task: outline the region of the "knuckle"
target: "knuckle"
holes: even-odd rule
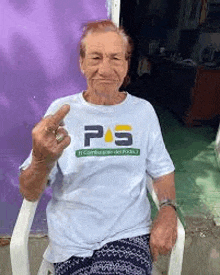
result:
[[[34,137],[37,133],[38,132],[36,126],[32,129],[32,135],[34,135]]]
[[[50,150],[50,154],[54,156],[58,155],[57,154],[57,148],[56,147],[52,147]]]
[[[68,137],[69,134],[67,130],[65,129],[64,128],[64,132]]]
[[[59,126],[56,132],[59,133],[61,133],[65,135],[66,137],[68,135],[68,131],[63,127]]]
[[[61,127],[59,127],[56,132],[57,135],[58,133],[61,134],[65,134],[65,130]]]
[[[45,121],[47,120],[50,120],[52,117],[52,115],[48,115],[43,118],[41,119]]]
[[[52,159],[56,159],[58,154],[56,150],[52,150],[52,152],[51,150],[49,154]]]
[[[49,128],[54,128],[52,129],[57,128],[56,122],[54,120],[53,116],[48,116],[44,118],[45,123],[48,129]]]
[[[68,137],[65,137],[63,144],[64,149],[65,148],[69,146],[71,142],[71,140],[70,136],[66,136]]]
[[[32,140],[36,142],[41,142],[40,139],[40,138],[37,131],[33,131],[32,134]]]

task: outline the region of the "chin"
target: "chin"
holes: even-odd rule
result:
[[[118,86],[106,85],[100,87],[99,85],[98,85],[94,87],[95,90],[105,92],[103,93],[108,93],[112,91],[113,92],[117,90],[117,92],[119,88]]]

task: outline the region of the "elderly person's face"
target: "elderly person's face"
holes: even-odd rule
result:
[[[104,93],[110,93],[117,92],[123,82],[128,70],[128,62],[125,58],[126,46],[121,36],[116,33],[112,32],[107,32],[105,33],[95,33],[89,34],[86,38],[85,43],[86,47],[85,58],[82,60],[80,57],[80,65],[82,69],[87,80],[88,90],[95,90]]]

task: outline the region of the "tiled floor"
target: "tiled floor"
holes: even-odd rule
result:
[[[154,106],[159,118],[164,139],[167,148],[174,163],[176,169],[175,174],[176,192],[177,202],[184,217],[190,216],[193,217],[216,218],[216,220],[220,218],[220,170],[217,164],[214,148],[217,129],[215,126],[207,126],[188,128],[171,112],[165,108],[160,106]]]

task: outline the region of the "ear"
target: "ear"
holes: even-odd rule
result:
[[[83,60],[80,55],[79,65],[80,63],[80,69],[83,74],[84,74],[83,65]]]

